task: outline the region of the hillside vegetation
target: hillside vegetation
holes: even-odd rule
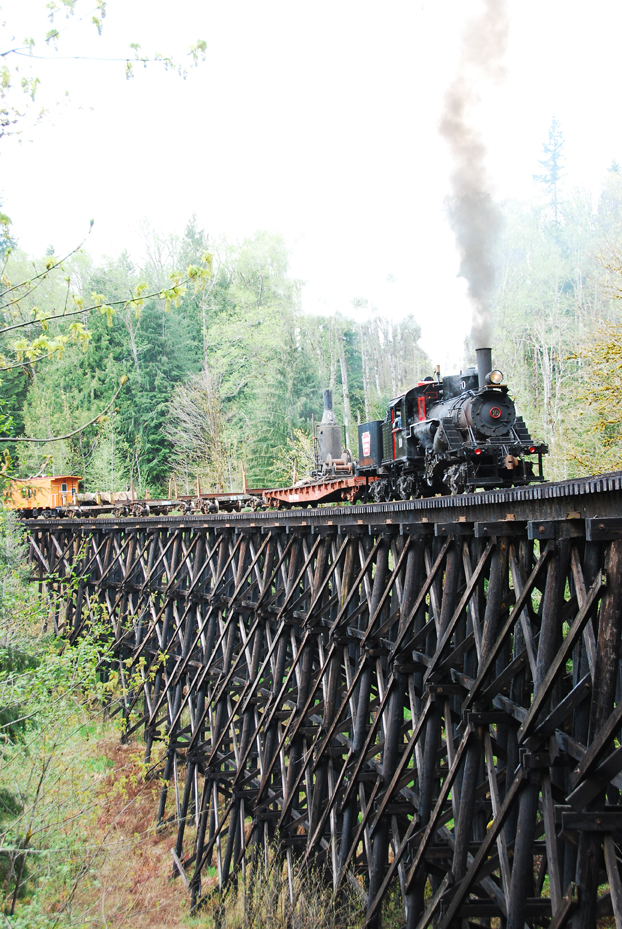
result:
[[[190,913],[190,897],[182,881],[174,876],[171,851],[175,846],[177,822],[156,823],[166,750],[154,750],[147,765],[140,727],[130,740],[123,736],[118,710],[118,665],[109,660],[110,627],[104,609],[74,646],[51,634],[54,616],[62,606],[48,591],[37,592],[27,578],[21,528],[13,514],[0,509],[0,921],[14,929],[162,929],[182,925],[192,929],[263,929],[332,929],[363,924],[361,897],[348,893],[336,903],[322,874],[312,869],[296,869],[293,905],[284,862],[276,853],[249,863],[240,881],[217,893],[217,867],[205,867],[202,878],[203,907]],[[388,899],[386,911],[390,915],[394,900]]]
[[[12,514],[0,510],[0,827],[0,910],[4,924],[19,929],[52,929],[57,926],[126,925],[129,918],[135,927],[177,925],[185,904],[184,890],[166,879],[171,839],[167,831],[156,833],[154,819],[159,778],[146,778],[140,745],[119,745],[120,730],[109,717],[115,709],[115,688],[103,683],[102,664],[106,661],[108,636],[105,624],[95,623],[73,649],[51,634],[52,617],[58,605],[44,592],[37,595],[27,577],[23,563],[25,553],[20,529]],[[106,720],[102,713],[102,704],[108,707]]]

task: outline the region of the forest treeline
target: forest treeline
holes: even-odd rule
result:
[[[58,266],[52,249],[39,260],[11,246],[2,277],[4,326],[39,318],[38,324],[0,334],[1,427],[4,435],[49,439],[67,434],[96,418],[114,395],[124,374],[128,379],[110,410],[76,436],[45,444],[15,443],[5,445],[13,472],[25,477],[43,473],[79,473],[87,490],[134,489],[140,494],[166,493],[172,479],[180,492],[208,489],[241,489],[244,466],[249,486],[269,486],[291,480],[295,462],[300,475],[308,462],[312,419],[321,416],[323,387],[332,387],[337,412],[356,451],[356,422],[382,416],[387,399],[431,371],[431,363],[420,346],[420,325],[412,315],[395,322],[353,300],[351,315],[305,316],[300,307],[301,282],[290,276],[286,245],[278,235],[260,232],[240,244],[212,241],[192,217],[182,237],[146,233],[145,261],[138,267],[126,252],[96,264],[81,250]],[[622,287],[622,174],[615,163],[606,175],[598,198],[587,191],[548,189],[528,203],[505,203],[505,227],[496,258],[498,271],[494,313],[494,355],[533,434],[551,445],[546,475],[559,478],[620,467],[622,331],[619,310]],[[192,267],[204,270],[177,286]],[[163,288],[172,288],[167,299],[157,296]],[[44,319],[65,312],[72,318]]]
[[[622,468],[622,331],[620,307],[622,296],[622,172],[614,161],[606,175],[597,196],[585,189],[572,189],[564,196],[545,174],[545,196],[533,203],[505,203],[505,230],[499,247],[494,315],[494,363],[503,370],[519,408],[534,435],[548,443],[551,451],[546,466],[547,477],[558,479]]]

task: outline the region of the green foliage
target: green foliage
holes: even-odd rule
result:
[[[585,391],[597,369],[590,360],[595,332],[619,318],[615,281],[620,281],[620,267],[611,256],[611,237],[621,217],[622,180],[617,172],[608,172],[596,209],[591,196],[586,191],[571,191],[559,201],[560,223],[552,223],[549,204],[505,204],[506,226],[500,250],[501,260],[494,313],[493,361],[501,368],[533,436],[548,442],[551,452],[546,462],[547,478],[560,479],[605,469],[614,460],[604,444],[605,435],[596,427],[600,411]]]
[[[28,580],[23,562],[25,551],[21,530],[13,514],[0,508],[0,744],[0,906],[13,927],[65,925],[68,919],[61,915],[76,883],[88,872],[95,853],[84,846],[84,825],[91,815],[88,793],[93,784],[89,759],[87,723],[93,732],[101,728],[101,724],[90,725],[94,714],[100,713],[101,701],[114,699],[114,678],[104,673],[110,632],[103,610],[74,648],[68,648],[63,640],[47,634],[47,620],[58,604],[54,604],[51,589],[38,595]],[[65,902],[58,913],[50,913],[46,903],[64,898]]]
[[[579,413],[583,438],[581,445],[577,444],[575,456],[581,466],[591,473],[600,473],[622,469],[622,323],[616,322],[602,322],[593,332],[589,340],[579,349],[580,353],[576,358],[584,364],[583,376],[577,398],[581,406]]]
[[[164,309],[152,303],[147,306],[142,315],[141,326],[136,338],[136,349],[140,362],[130,377],[127,389],[121,395],[119,405],[119,430],[130,452],[129,471],[141,491],[149,488],[154,491],[164,488],[170,469],[171,446],[162,430],[168,418],[168,405],[174,385],[196,371],[197,362],[193,356],[190,326],[179,312],[166,313]]]

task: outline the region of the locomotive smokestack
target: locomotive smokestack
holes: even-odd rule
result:
[[[329,424],[333,425],[337,424],[337,420],[333,411],[333,404],[332,389],[325,389],[323,392],[324,406],[323,415],[321,420],[322,424]],[[339,455],[335,456],[339,458]]]
[[[492,352],[491,348],[478,348],[476,351],[479,387],[481,388],[485,386],[485,381],[486,375],[490,373],[492,369]]]

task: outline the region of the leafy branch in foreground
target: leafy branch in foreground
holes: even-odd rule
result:
[[[188,64],[177,63],[172,56],[159,53],[144,54],[139,43],[130,43],[131,54],[123,56],[111,55],[100,56],[73,54],[62,56],[58,54],[59,42],[66,32],[88,19],[100,37],[103,31],[103,23],[107,10],[107,0],[95,0],[81,17],[75,15],[80,0],[51,0],[40,12],[41,24],[34,23],[39,35],[26,37],[22,42],[16,41],[11,22],[6,18],[0,25],[0,45],[4,50],[0,52],[0,138],[20,133],[23,122],[28,115],[34,116],[34,124],[38,123],[46,113],[45,109],[34,110],[35,104],[41,81],[32,69],[24,66],[33,60],[83,60],[119,62],[124,64],[127,79],[134,75],[134,64],[139,63],[146,67],[151,63],[163,65],[166,70],[172,70],[185,79],[189,69],[198,66],[206,57],[207,43],[200,38],[190,46],[186,56]],[[67,21],[64,26],[54,25],[55,19],[60,13],[64,13]],[[43,35],[42,28],[46,16],[51,26]],[[25,59],[24,63],[14,64],[21,59]]]
[[[31,296],[35,284],[55,270],[62,270],[62,261],[49,260],[46,269],[18,285],[11,285],[5,275],[3,280],[10,298],[9,302],[0,303],[0,312],[5,318],[16,320],[0,328],[0,336],[36,325],[41,327],[42,333],[33,339],[21,338],[12,343],[10,347],[15,354],[17,362],[0,353],[0,371],[32,364],[56,353],[60,357],[69,342],[80,343],[85,350],[91,337],[84,322],[72,321],[65,334],[47,335],[50,322],[62,322],[96,310],[105,315],[110,327],[116,308],[133,310],[137,318],[146,301],[152,299],[164,299],[166,311],[173,305],[178,306],[189,285],[193,285],[196,293],[211,275],[212,258],[210,254],[204,253],[201,265],[190,265],[183,276],[178,270],[169,275],[169,286],[149,292],[147,282],[140,282],[128,297],[115,301],[107,301],[104,295],[92,292],[90,304],[80,295],[70,292],[71,275],[66,275],[67,292],[64,309],[59,312],[50,312],[34,306],[26,310],[21,304]],[[67,257],[74,255],[81,246],[77,247]]]

